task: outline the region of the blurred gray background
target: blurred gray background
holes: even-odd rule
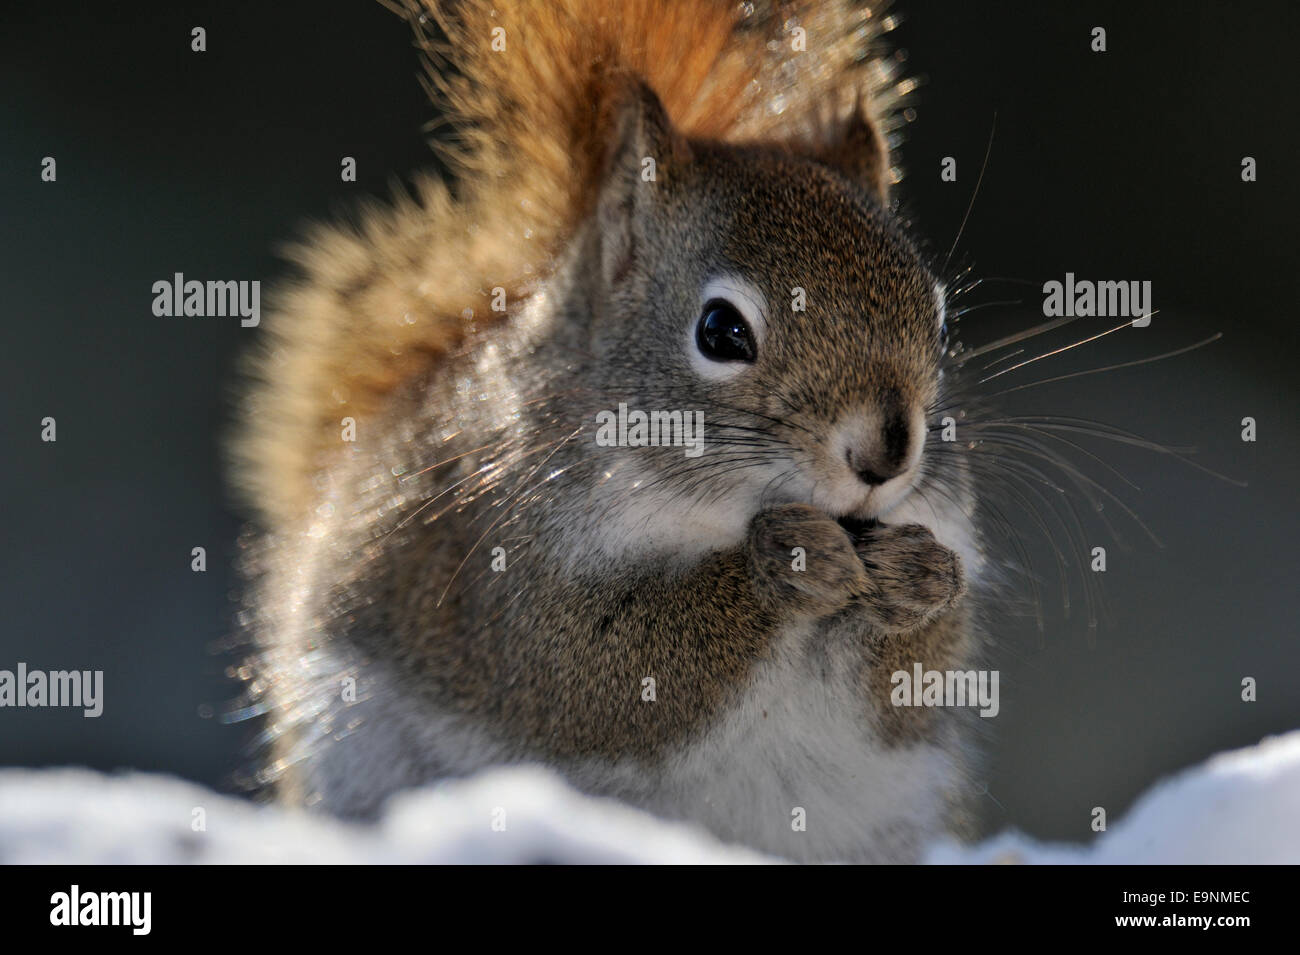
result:
[[[1160,354],[1222,331],[1218,343],[1168,360],[1021,390],[999,399],[1007,414],[1055,414],[1105,422],[1173,446],[1196,446],[1194,461],[1249,486],[1218,480],[1163,454],[1082,439],[1140,488],[1135,490],[1083,455],[1072,459],[1130,506],[1165,546],[1158,547],[1112,503],[1073,540],[1057,525],[1052,541],[1077,560],[1080,540],[1109,551],[1103,587],[1110,620],[1088,627],[1080,571],[1069,571],[1072,613],[1066,617],[1052,549],[1005,492],[990,491],[1018,525],[1042,594],[1043,629],[1023,606],[1008,606],[996,624],[993,662],[1002,672],[1002,711],[990,727],[986,823],[1056,839],[1087,840],[1090,807],[1104,805],[1114,820],[1152,780],[1215,752],[1300,726],[1300,648],[1295,637],[1296,507],[1296,138],[1295,9],[1280,2],[1229,10],[1217,3],[937,3],[897,2],[905,21],[891,38],[923,81],[901,156],[908,175],[899,192],[917,234],[941,262],[969,205],[997,113],[989,164],[954,259],[989,280],[965,304],[1002,302],[963,317],[960,337],[972,347],[1041,320],[1041,283],[1073,271],[1079,278],[1152,280],[1158,313],[1150,328],[1124,332],[997,379],[985,391]],[[273,280],[285,270],[272,253],[308,217],[331,218],[432,161],[420,126],[432,117],[415,77],[419,65],[404,23],[373,2],[196,2],[108,5],[28,4],[10,12],[0,44],[0,236],[5,540],[0,577],[0,667],[104,669],[106,710],[99,720],[60,710],[0,710],[0,765],[123,767],[167,772],[232,790],[258,725],[222,721],[240,689],[224,675],[239,659],[222,651],[239,588],[230,566],[241,518],[225,486],[219,442],[228,424],[234,360],[258,333],[231,319],[154,318],[150,284],[179,270],[193,277]],[[339,182],[339,158],[357,157],[359,182]],[[40,159],[57,157],[58,183],[39,181]],[[1108,53],[1089,51],[1091,27],[1107,28]],[[190,572],[191,547],[208,548],[208,572]],[[208,52],[190,53],[189,30],[207,28]],[[39,421],[57,418],[58,443],[40,443]],[[958,182],[939,181],[942,156],[958,159]],[[1258,182],[1240,181],[1241,157],[1258,159]],[[1258,679],[1258,703],[1240,702],[1240,681]],[[1258,420],[1258,442],[1239,440],[1243,416]]]

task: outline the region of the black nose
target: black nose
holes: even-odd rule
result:
[[[877,434],[865,434],[858,440],[849,444],[846,455],[849,466],[866,485],[875,486],[882,484],[901,473],[905,468],[910,448],[910,430],[906,417],[900,413],[892,413],[887,417],[884,425]]]

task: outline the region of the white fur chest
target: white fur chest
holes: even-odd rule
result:
[[[759,666],[740,700],[703,737],[680,750],[657,775],[637,781],[612,772],[604,783],[660,815],[698,822],[720,837],[796,861],[910,861],[928,839],[940,833],[946,813],[945,797],[957,780],[958,769],[952,756],[934,744],[888,747],[876,732],[854,673],[855,654],[826,652],[823,633],[804,627],[790,629],[780,640],[775,658]]]

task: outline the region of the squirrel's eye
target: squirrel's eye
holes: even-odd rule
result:
[[[705,304],[697,327],[696,338],[698,348],[703,355],[715,361],[738,361],[753,363],[756,359],[756,346],[750,326],[733,305],[725,301],[714,299]]]
[[[949,344],[949,327],[946,320],[941,323],[939,330],[939,338],[940,348],[942,352],[946,352]]]

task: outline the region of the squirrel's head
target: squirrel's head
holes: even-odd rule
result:
[[[683,457],[681,447],[648,449],[639,459],[669,486],[689,481],[694,499],[733,494],[753,509],[776,498],[806,501],[837,517],[875,518],[906,496],[918,477],[930,412],[936,404],[945,334],[942,294],[937,283],[885,207],[884,146],[860,110],[798,149],[781,144],[739,146],[687,140],[675,131],[651,92],[640,88],[624,110],[597,205],[593,243],[599,246],[599,275],[591,273],[593,371],[600,394],[646,411],[704,412],[704,452],[696,461]]]

